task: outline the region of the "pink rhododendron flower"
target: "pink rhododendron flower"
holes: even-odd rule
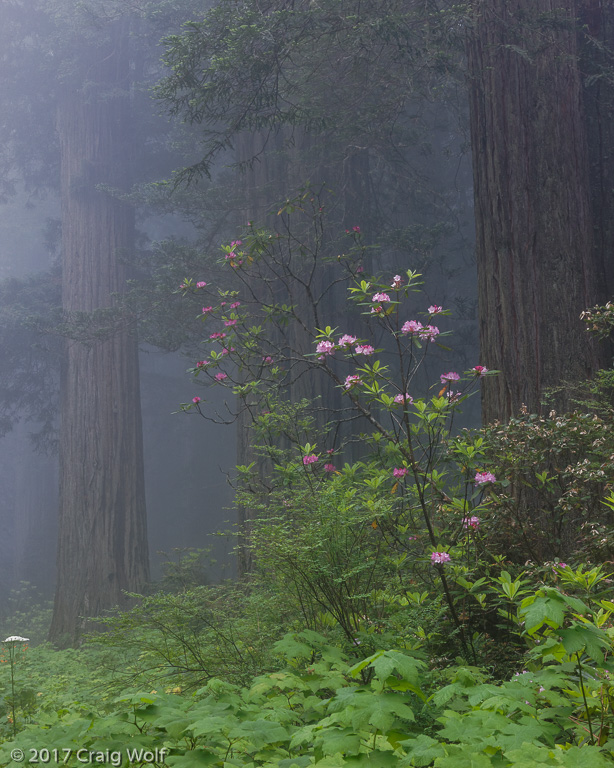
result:
[[[412,334],[420,332],[423,328],[422,324],[418,321],[412,320],[413,321],[408,321],[403,324],[401,331],[403,334],[407,334],[412,333]]]
[[[457,381],[460,379],[460,375],[457,373],[452,371],[447,373],[440,375],[440,380],[442,384],[446,384],[453,381]]]
[[[263,363],[268,364],[266,365],[273,363],[273,358],[270,356],[266,356],[262,358]]]
[[[467,529],[470,527],[477,531],[480,524],[480,518],[476,516],[472,516],[463,520],[463,527]]]
[[[401,467],[403,468],[394,468],[393,471],[393,477],[397,478],[401,478],[407,475],[409,470],[407,468]]]
[[[208,363],[207,361],[198,361],[196,364],[196,368],[202,368],[209,364]]]
[[[431,555],[431,562],[434,564],[443,564],[450,561],[451,559],[449,554],[445,552],[433,552]]]
[[[206,287],[207,283],[203,281],[201,281],[196,283],[196,287],[198,288],[202,288]]]
[[[232,241],[231,244],[231,248],[235,249],[234,248],[235,246],[239,246],[242,245],[242,241],[240,240],[236,240],[238,241]]]
[[[477,485],[483,484],[491,482],[496,482],[496,478],[494,474],[490,472],[477,472],[474,479],[474,483]]]
[[[361,273],[364,272],[364,267],[362,266],[358,266],[356,270],[357,273]]]
[[[432,315],[441,313],[443,310],[442,306],[432,305],[428,307],[428,313]]]
[[[335,346],[333,342],[328,340],[323,340],[318,343],[316,349],[317,353],[324,355],[333,355]]]
[[[312,455],[304,456],[303,459],[303,464],[306,466],[314,463],[318,461],[318,457],[314,454],[310,454]]]
[[[208,337],[211,339],[221,339],[226,337],[226,335],[225,333],[217,332],[212,334]]]
[[[202,313],[205,314],[209,313],[209,312],[213,311],[213,307],[211,306],[207,307],[203,307],[202,309]]]
[[[344,334],[339,340],[338,345],[343,348],[350,346],[356,342],[356,337],[348,334]]]
[[[419,338],[423,340],[427,340],[433,342],[435,338],[440,332],[436,326],[429,325],[422,328],[419,332]]]
[[[390,302],[391,300],[388,294],[384,293],[375,293],[372,298],[373,303],[374,302]]]
[[[462,392],[459,391],[455,392],[451,391],[453,390],[448,390],[445,394],[448,399],[449,403],[453,403],[458,402],[458,401],[462,396]]]
[[[236,319],[232,319],[224,321],[224,326],[227,327],[231,327],[237,324],[238,320]]]
[[[353,226],[352,230],[355,232],[360,233],[360,226]]]
[[[240,301],[237,301],[230,304],[230,309],[235,309],[239,307],[241,303]]]
[[[395,275],[393,278],[393,283],[391,284],[391,288],[395,289],[400,287],[402,284],[402,279],[400,275]]]
[[[410,404],[413,403],[413,398],[407,393],[403,394],[399,393],[401,394],[397,394],[394,398],[394,402],[399,404],[402,403],[406,402]]]
[[[195,396],[192,400],[193,403],[198,404],[200,401],[201,403],[201,398],[197,396]]]
[[[226,373],[220,372],[216,374],[214,378],[218,381],[222,381],[228,377]]]
[[[372,314],[376,313],[375,314],[381,313],[384,311],[382,305],[378,305],[376,306],[371,308],[370,313]]]
[[[372,355],[375,351],[374,347],[370,345],[357,345],[355,348],[355,353],[357,354]]]
[[[336,471],[336,467],[332,463],[328,463],[324,465],[324,470],[329,473],[331,473]]]
[[[485,367],[480,365],[476,365],[470,370],[474,371],[477,376],[481,376],[485,375],[488,371],[489,370]]]
[[[357,374],[352,375],[348,375],[345,380],[344,385],[344,389],[348,390],[354,386],[362,383],[361,377]]]

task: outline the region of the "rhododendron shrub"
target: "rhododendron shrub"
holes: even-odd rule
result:
[[[589,410],[586,406],[567,414],[551,413],[541,416],[523,411],[506,425],[491,425],[483,430],[489,467],[506,480],[490,488],[491,512],[497,523],[488,533],[492,549],[506,552],[507,557],[516,563],[552,561],[556,558],[575,560],[610,561],[614,559],[614,527],[611,510],[603,501],[614,479],[614,435],[611,428],[613,412],[606,414]]]
[[[256,453],[268,459],[264,464],[240,467],[241,501],[258,511],[245,540],[262,568],[282,570],[285,583],[294,583],[296,598],[312,619],[323,609],[334,617],[349,639],[383,618],[391,603],[406,600],[412,584],[435,590],[433,600],[443,599],[465,654],[470,651],[456,604],[454,581],[473,568],[484,530],[488,527],[489,498],[498,480],[482,462],[480,448],[453,437],[455,414],[489,372],[479,364],[466,371],[453,371],[442,361],[430,384],[423,386],[425,360],[434,358],[442,340],[450,335],[444,324],[451,311],[423,299],[419,273],[398,268],[381,275],[369,275],[364,268],[370,256],[359,227],[348,231],[345,253],[331,261],[317,240],[298,246],[290,229],[287,237],[250,226],[240,239],[223,248],[222,262],[229,266],[229,284],[241,285],[235,291],[219,286],[216,297],[210,284],[202,289],[207,311],[202,313],[209,355],[192,369],[195,376],[228,389],[239,409],[247,410],[253,418]],[[311,408],[292,404],[292,382],[308,373],[312,381],[325,381],[335,403],[314,401]],[[326,269],[332,279],[319,295],[310,279],[317,269]],[[346,309],[342,314],[324,298],[333,290],[345,298]],[[326,410],[328,422],[310,433],[316,411]],[[293,302],[279,302],[279,279]],[[198,285],[185,280],[182,291],[200,292]],[[205,402],[196,404],[198,412],[206,416]],[[360,442],[360,462],[351,447]],[[195,410],[194,404],[184,404],[185,411]],[[275,274],[277,289],[269,291]],[[329,323],[341,317],[342,326]],[[429,322],[437,314],[437,326]]]

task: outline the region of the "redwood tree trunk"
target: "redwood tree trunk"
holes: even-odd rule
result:
[[[81,617],[91,617],[124,602],[123,590],[139,590],[148,577],[148,568],[137,337],[128,317],[117,331],[100,339],[67,340],[61,384],[60,493],[57,587],[50,638],[63,646],[77,641],[85,623]],[[118,24],[107,42],[81,59],[85,85],[77,90],[67,85],[60,105],[57,124],[61,151],[62,236],[63,256],[63,308],[69,320],[114,305],[114,295],[126,290],[125,256],[134,246],[134,213],[132,207],[96,185],[125,190],[130,182],[131,137],[128,38]]]
[[[604,279],[595,257],[589,157],[575,19],[580,9],[574,0],[476,0],[474,26],[468,44],[472,141],[475,190],[481,363],[502,373],[485,382],[483,393],[483,421],[508,420],[524,403],[531,411],[539,411],[545,390],[569,382],[576,383],[590,376],[599,362],[579,319],[581,311],[599,300],[599,285]],[[565,386],[551,401],[556,410],[569,407],[570,391]]]

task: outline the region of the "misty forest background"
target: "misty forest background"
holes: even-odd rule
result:
[[[612,537],[614,257],[614,8],[598,0],[90,0],[0,0],[0,629],[5,635],[0,672],[0,764],[20,764],[18,754],[77,766],[81,746],[113,764],[200,766],[559,766],[609,766],[614,759]]]

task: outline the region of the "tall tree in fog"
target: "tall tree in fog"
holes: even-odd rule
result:
[[[468,49],[473,160],[474,166],[482,363],[503,373],[485,383],[483,391],[484,421],[507,420],[525,403],[531,411],[539,410],[544,391],[566,381],[573,384],[586,380],[601,362],[598,350],[588,343],[580,317],[581,310],[610,298],[613,290],[612,229],[614,174],[612,148],[612,44],[614,40],[614,11],[611,4],[577,0],[475,0]],[[570,406],[570,390],[564,389],[551,402],[560,409]]]
[[[124,591],[138,591],[148,577],[137,337],[134,313],[126,309],[128,268],[135,246],[134,208],[124,199],[135,178],[152,178],[156,156],[150,144],[166,153],[159,123],[152,122],[143,93],[143,79],[159,66],[157,45],[162,34],[179,26],[185,16],[204,9],[202,0],[178,0],[170,2],[119,0],[1,0],[3,25],[0,31],[2,71],[0,93],[3,109],[0,124],[0,193],[9,194],[21,184],[31,193],[50,188],[61,197],[61,317],[52,314],[58,272],[46,281],[45,301],[37,297],[33,286],[19,287],[32,298],[23,304],[37,309],[44,327],[65,337],[61,366],[59,462],[60,466],[60,495],[57,585],[50,639],[62,643],[74,642],[81,632],[81,617],[93,616],[124,601]],[[19,411],[52,421],[54,398],[32,393],[33,374],[22,354],[14,371],[3,374],[2,413]],[[148,341],[176,347],[186,337],[175,331],[172,342],[160,338],[169,326],[166,314],[153,331],[148,327]],[[22,306],[11,322],[22,330]],[[1,291],[7,297],[16,288],[7,284]],[[4,382],[10,380],[8,408]],[[168,305],[168,286],[163,286],[164,303]]]
[[[59,533],[56,594],[50,636],[52,640],[77,639],[79,616],[97,616],[104,610],[123,602],[123,590],[138,591],[148,579],[148,563],[138,360],[136,329],[129,316],[124,316],[108,339],[67,340],[61,378]],[[59,143],[62,217],[62,306],[67,318],[114,307],[116,295],[126,291],[125,257],[134,250],[134,211],[131,205],[119,200],[111,191],[129,191],[134,143],[131,95],[130,21],[123,18],[100,30],[100,39],[77,50],[72,63],[85,76],[77,83],[72,76],[58,86],[57,125]]]
[[[134,249],[134,211],[130,205],[118,199],[118,193],[129,191],[134,150],[134,123],[131,111],[135,62],[131,56],[130,17],[100,23],[95,31],[79,21],[78,4],[58,1],[54,3],[10,4],[5,20],[14,37],[7,46],[16,59],[5,54],[4,65],[8,70],[22,58],[34,69],[19,101],[4,104],[5,162],[15,167],[17,177],[59,188],[62,214],[62,311],[67,337],[61,368],[60,425],[60,497],[57,583],[50,639],[63,644],[76,642],[82,629],[80,617],[93,616],[124,601],[123,591],[138,590],[148,578],[148,569],[137,341],[133,320],[116,307],[116,297],[126,290],[125,258]],[[99,313],[113,314],[113,321],[101,335],[72,333],[71,328],[90,323]],[[47,127],[43,153],[34,145],[29,153],[22,138],[36,132],[38,121]]]

